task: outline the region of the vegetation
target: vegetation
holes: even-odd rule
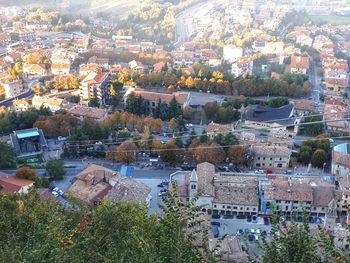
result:
[[[47,175],[51,180],[62,180],[65,174],[64,166],[64,162],[61,160],[56,160],[52,159],[54,160],[50,160],[47,162],[45,167]]]
[[[17,157],[15,152],[13,148],[9,146],[5,143],[4,142],[0,142],[0,168],[12,168],[16,166],[17,162]]]
[[[136,153],[137,147],[133,141],[129,140],[124,142],[117,148],[114,147],[107,152],[106,157],[108,160],[112,160],[118,162],[129,164],[135,160],[136,158]]]
[[[320,135],[316,137],[316,140],[305,140],[302,145],[299,154],[299,161],[305,165],[307,165],[310,163],[315,167],[322,168],[325,162],[326,164],[327,162],[330,157],[330,142],[328,138],[324,135]]]
[[[323,133],[325,128],[323,123],[319,121],[321,121],[323,120],[323,116],[315,116],[315,114],[310,114],[314,116],[305,116],[304,120],[300,123],[307,123],[316,122],[320,122],[311,124],[303,125],[300,126],[299,133],[300,135],[311,136],[315,136],[319,135]]]

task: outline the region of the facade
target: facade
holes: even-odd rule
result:
[[[63,102],[63,99],[50,97],[44,97],[35,95],[32,100],[32,105],[37,109],[41,109],[39,108],[44,107],[48,108],[54,113],[59,110],[60,110]]]
[[[307,74],[309,70],[309,57],[300,56],[296,56],[295,55],[291,56],[291,73]]]
[[[243,75],[246,73],[250,74],[251,75],[253,71],[253,59],[252,61],[250,57],[241,57],[241,58],[237,60],[232,64],[231,69],[231,73],[236,77],[238,77]]]
[[[17,96],[23,92],[24,90],[23,83],[22,85],[21,81],[15,78],[10,77],[6,77],[8,78],[1,79],[0,84],[3,86],[5,93],[6,98],[12,98]]]
[[[34,186],[34,181],[20,178],[15,176],[11,176],[7,174],[0,172],[0,194],[13,194],[20,193],[18,194],[24,193],[22,194],[28,193],[29,189]]]
[[[52,63],[51,66],[51,73],[54,75],[69,75],[70,71],[70,64],[64,64]]]
[[[23,67],[23,73],[27,75],[28,76],[43,76],[47,75],[48,72],[46,68],[46,65],[42,64],[24,64]]]
[[[97,73],[93,71],[91,71],[84,79],[81,83],[80,89],[81,93],[81,98],[84,100],[88,100],[92,98],[98,98],[100,102],[102,105],[106,104],[107,100],[109,99],[110,93],[110,82],[109,73],[105,72],[101,72]]]
[[[332,170],[332,174],[337,177],[346,177],[350,176],[350,143],[343,143],[333,147],[332,152],[332,163],[331,168]]]
[[[13,100],[14,111],[15,110],[17,112],[27,111],[29,107],[29,103],[25,100],[21,99],[19,100]]]
[[[252,158],[252,166],[257,168],[278,169],[287,169],[289,165],[291,154],[291,150],[288,148],[284,146],[252,146],[251,152]]]

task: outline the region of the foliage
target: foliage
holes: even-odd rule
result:
[[[110,149],[107,153],[106,158],[109,160],[111,160],[128,164],[132,163],[136,158],[136,155],[137,147],[133,141],[129,140],[124,142],[119,146],[120,147]]]
[[[316,136],[323,133],[324,129],[324,124],[320,122],[320,123],[309,124],[303,125],[300,126],[299,134],[307,136]],[[301,123],[307,123],[314,122],[318,122],[323,120],[323,116],[305,116],[305,117]]]
[[[61,160],[49,160],[46,164],[45,168],[48,177],[53,180],[59,180],[63,179],[64,176],[66,172],[65,173],[64,166],[64,162]]]
[[[16,166],[17,162],[17,157],[15,152],[13,148],[9,146],[5,143],[4,142],[0,142],[0,168],[12,168]]]
[[[268,105],[269,106],[273,108],[278,108],[289,104],[289,102],[288,98],[284,97],[279,97],[269,100]]]
[[[219,107],[216,102],[209,102],[205,104],[204,109],[206,115],[208,119],[209,120],[213,120],[214,116],[217,114]]]
[[[36,128],[42,129],[46,137],[53,138],[60,136],[64,136],[65,137],[69,135],[71,131],[77,128],[79,124],[79,121],[75,117],[70,114],[64,113],[66,114],[58,114],[51,116],[45,116],[39,117],[39,118],[33,125],[33,127],[38,127]]]
[[[160,157],[162,160],[163,161],[173,165],[180,163],[182,159],[182,153],[175,141],[168,141],[161,149],[160,153]]]
[[[37,175],[35,170],[30,168],[31,167],[26,166],[22,166],[16,170],[16,176],[23,179],[26,179],[34,181],[37,179]]]
[[[226,154],[224,150],[221,146],[216,143],[211,141],[207,143],[200,143],[196,138],[191,144],[188,151],[190,156],[194,160],[198,163],[207,162],[209,162],[213,164],[218,164],[224,161],[226,157]]]
[[[147,107],[147,102],[140,96],[135,96],[132,92],[128,97],[126,101],[125,107],[125,111],[127,111],[127,112],[141,116],[141,115],[145,115]]]
[[[154,116],[155,118],[159,118],[163,120],[169,120],[173,118],[178,118],[182,113],[182,112],[178,103],[175,98],[174,96],[173,98],[169,104],[169,105],[165,103],[160,100],[159,101],[156,107],[154,112]]]
[[[324,163],[326,163],[329,157],[330,157],[329,152],[330,154],[330,142],[326,135],[318,135],[315,140],[305,140],[302,144],[299,154],[299,161],[300,161],[305,165],[312,163],[313,166],[316,167],[322,168]]]
[[[79,80],[73,75],[70,75],[66,76],[61,76],[56,78],[53,85],[55,86],[53,87],[59,90],[63,90],[78,89],[80,85],[79,82]]]
[[[322,168],[323,166],[326,162],[328,158],[327,157],[327,153],[322,149],[317,149],[313,154],[311,160],[312,165],[315,167]]]
[[[227,156],[232,163],[238,166],[245,166],[247,163],[247,159],[248,149],[243,146],[231,146],[228,150],[227,152]]]
[[[221,133],[216,136],[215,135],[214,141],[221,146],[226,150],[231,146],[240,144],[239,143],[239,141],[236,137],[236,136],[231,133],[223,134]]]
[[[99,108],[100,106],[100,102],[98,98],[97,97],[93,97],[92,99],[91,97],[88,103],[88,106],[91,107]]]

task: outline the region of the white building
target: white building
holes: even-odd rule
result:
[[[223,50],[223,56],[224,60],[225,60],[232,63],[241,57],[242,57],[243,53],[243,49],[234,45],[224,45]]]

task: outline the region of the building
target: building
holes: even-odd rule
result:
[[[170,179],[177,182],[177,186],[176,190],[180,199],[188,201],[196,197],[196,205],[199,205],[203,207],[203,211],[212,214],[243,215],[248,214],[257,214],[259,205],[257,177],[227,176],[224,174],[219,174],[215,173],[215,166],[206,162],[197,165],[197,168],[191,172],[181,171],[176,172],[170,175]]]
[[[10,140],[11,144],[15,151],[19,159],[23,159],[38,158],[42,156],[43,152],[47,147],[47,143],[42,130],[37,128],[30,128],[32,129],[27,129],[15,131],[10,135]]]
[[[316,105],[314,101],[308,100],[298,100],[294,101],[294,107],[295,113],[296,113],[300,115],[305,115],[313,113],[316,111]]]
[[[302,215],[304,211],[309,212],[310,216],[325,217],[328,213],[334,209],[336,194],[335,185],[324,179],[319,177],[310,178],[306,177],[305,178],[295,177],[278,177],[274,178],[259,178],[260,213],[266,215],[271,215],[274,210],[285,215]]]
[[[21,100],[14,100],[12,101],[14,108],[15,111],[18,112],[27,111],[29,107],[29,103],[25,100],[23,99],[19,99]]]
[[[337,177],[346,177],[350,176],[350,143],[341,143],[343,144],[336,145],[332,150],[332,164],[331,166],[332,174]]]
[[[133,59],[130,63],[129,61],[129,67],[132,71],[136,72],[140,72],[140,73],[144,72],[145,68],[145,67],[142,63],[142,62],[134,60]]]
[[[225,125],[212,122],[210,123],[209,123],[207,128],[206,130],[207,134],[210,139],[214,139],[216,136],[220,134],[225,135],[231,133],[233,133],[234,129],[234,128],[233,124],[229,124]]]
[[[243,75],[247,73],[251,75],[253,71],[253,61],[250,57],[244,56],[246,57],[242,57],[234,62],[231,67],[231,73],[236,77],[238,77]]]
[[[101,68],[96,64],[82,64],[81,66],[80,64],[79,71],[79,75],[82,76],[86,76],[92,72],[99,73],[101,72]]]
[[[308,73],[309,69],[309,57],[299,56],[292,55],[291,58],[291,73],[306,74]]]
[[[64,64],[52,63],[51,66],[51,73],[54,75],[69,75],[70,71],[70,64]]]
[[[82,201],[92,206],[98,205],[104,198],[114,202],[121,201],[127,201],[143,203],[148,205],[150,205],[151,195],[150,196],[151,189],[144,184],[135,180],[120,174],[114,171],[98,165],[90,165],[90,166],[78,174],[74,183],[71,185],[66,194]]]
[[[234,45],[224,45],[223,50],[223,56],[224,60],[225,60],[232,63],[241,57],[242,57],[243,53],[243,49]]]
[[[98,98],[100,102],[102,105],[106,104],[110,96],[110,82],[109,73],[105,72],[98,72],[91,71],[82,81],[80,87],[81,94],[81,98],[84,100],[89,100],[92,98]]]
[[[23,85],[19,79],[8,76],[10,77],[6,77],[0,80],[0,84],[3,86],[5,93],[5,97],[8,98],[13,98],[23,93],[24,89]]]
[[[276,169],[286,169],[289,167],[289,163],[291,155],[291,150],[288,148],[284,146],[252,146],[251,150],[252,162],[252,166],[257,168]]]
[[[34,186],[34,181],[20,178],[15,176],[11,176],[7,174],[0,172],[0,194],[13,194],[20,193],[18,194],[24,193],[28,193],[29,189]]]
[[[108,116],[108,112],[107,110],[98,108],[85,106],[81,105],[76,105],[71,108],[67,111],[76,117],[82,120],[87,119],[89,119],[97,121],[101,121],[105,120]]]
[[[124,98],[125,103],[128,97],[132,92],[135,96],[140,96],[147,101],[147,114],[153,114],[155,109],[160,101],[164,103],[169,104],[172,100],[174,97],[181,108],[182,109],[189,105],[190,96],[190,92],[175,92],[171,94],[154,92],[146,91],[142,89],[139,89],[131,88],[125,93]]]
[[[32,105],[37,109],[39,109],[43,107],[49,108],[53,113],[60,110],[63,102],[63,99],[51,97],[44,97],[35,95],[32,100]]]
[[[30,76],[32,77],[45,76],[48,74],[48,70],[46,69],[46,65],[44,64],[26,64],[26,62],[23,66],[23,72],[27,77]]]

